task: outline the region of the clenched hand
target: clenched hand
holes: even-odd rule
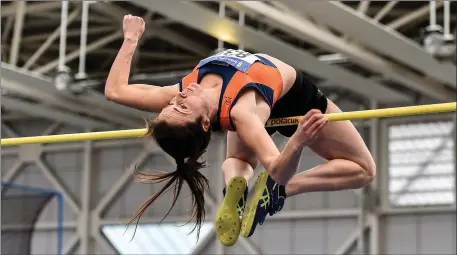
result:
[[[133,16],[129,14],[130,15],[125,15],[123,20],[123,24],[124,40],[134,41],[137,42],[141,37],[145,30],[145,23],[143,19],[141,17]]]

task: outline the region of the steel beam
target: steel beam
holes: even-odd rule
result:
[[[128,140],[130,139],[125,139],[121,140],[111,140],[97,141],[93,141],[93,145],[95,149],[108,148],[116,148],[134,146],[144,146],[144,142],[134,139]],[[51,152],[72,151],[81,151],[83,148],[83,144],[80,142],[73,142],[75,143],[63,144],[47,144],[43,146],[43,152]],[[2,152],[7,150],[3,149]],[[12,149],[8,151],[13,151]],[[9,153],[12,154],[13,152]]]
[[[361,43],[367,45],[371,48],[384,54],[400,62],[410,66],[420,71],[437,80],[448,84],[457,89],[457,82],[456,69],[455,65],[448,63],[441,63],[423,49],[421,46],[397,32],[382,25],[366,17],[358,15],[355,10],[341,3],[333,1],[306,1],[288,0],[287,3],[294,6],[298,10],[311,14],[314,18],[331,26]]]
[[[341,255],[348,254],[350,250],[354,245],[357,242],[359,233],[361,232],[365,232],[367,228],[371,227],[368,225],[370,224],[365,224],[362,228],[361,230],[357,229],[351,233],[343,243],[333,254],[337,255]],[[365,253],[360,253],[363,254],[367,254]]]
[[[165,218],[157,216],[153,217],[145,215],[141,219],[141,224],[157,224],[164,223],[162,224],[181,222],[188,222],[190,217],[186,216],[169,216]],[[111,218],[104,218],[100,219],[100,223],[102,226],[115,225],[122,223],[128,222],[132,219],[130,218],[126,218],[115,217]],[[205,220],[213,220],[213,216],[207,215]]]
[[[60,2],[43,2],[41,3],[35,3],[33,4],[29,3],[27,7],[26,13],[35,12],[43,12],[56,9],[60,7]],[[15,2],[10,2],[10,4],[2,8],[1,14],[0,14],[3,19],[3,17],[7,17],[14,16],[16,13],[16,8],[14,4],[13,3]]]
[[[372,214],[368,215],[368,221],[370,222],[369,237],[370,235],[369,246],[369,255],[377,255],[381,254],[381,249],[380,240],[381,236],[380,229],[380,218],[377,212]]]
[[[108,241],[100,231],[98,231],[94,233],[93,237],[95,240],[100,246],[100,247],[105,250],[100,254],[118,254],[118,253],[111,243]]]
[[[67,255],[74,254],[74,252],[76,248],[80,241],[80,239],[79,235],[75,234],[67,241],[63,249],[62,254]]]
[[[279,27],[288,32],[319,47],[329,51],[340,52],[346,57],[350,59],[354,62],[376,73],[380,72],[384,76],[401,83],[416,91],[426,94],[428,96],[441,101],[452,101],[455,96],[449,94],[449,91],[444,89],[441,84],[434,84],[430,82],[425,82],[423,78],[410,71],[393,63],[387,61],[373,53],[343,39],[329,32],[322,30],[309,21],[298,16],[281,12],[261,2],[249,1],[242,1],[237,3],[244,5],[247,8],[251,8],[252,11],[257,11],[277,23]],[[378,87],[386,88],[381,83],[378,83]],[[381,92],[376,92],[373,88],[372,93],[383,93]]]
[[[208,56],[212,50],[206,47],[201,45],[201,44],[173,31],[152,23],[145,25],[152,29],[152,35],[163,40],[175,45],[181,48],[189,51],[204,57]]]
[[[17,156],[17,149],[13,148],[8,149],[6,148],[2,148],[1,151],[1,156]]]
[[[53,122],[41,135],[45,136],[48,135],[52,135],[61,125],[61,123],[59,122]]]
[[[371,206],[369,214],[367,217],[370,224],[369,241],[369,255],[375,255],[380,254],[380,232],[379,225],[380,219],[379,214],[377,209],[379,205],[379,191],[380,183],[379,176],[372,181],[370,185],[371,192],[371,196],[368,198]],[[377,171],[383,171],[378,165],[380,158],[379,154],[380,152],[380,140],[387,139],[389,138],[385,137],[380,137],[380,119],[371,119],[370,122],[370,137],[369,142],[370,146],[369,148],[372,155],[377,166]],[[370,109],[378,109],[379,107],[378,102],[372,100],[370,103]]]
[[[146,36],[155,36],[170,43],[189,51],[197,54],[201,56],[206,56],[212,51],[211,49],[201,45],[201,44],[186,37],[169,29],[162,27],[161,25],[151,22],[146,24],[146,29],[150,28],[152,32]],[[123,8],[108,2],[98,4],[94,5],[94,8],[98,8],[98,10],[103,12],[114,20],[121,22],[123,16],[129,13],[129,11],[124,9]]]
[[[27,42],[26,46],[32,47],[39,41],[48,39],[51,36],[48,34],[36,34],[32,35],[28,35],[24,37],[23,38],[23,42]],[[93,35],[102,34],[108,32],[112,32],[118,29],[118,28],[111,26],[101,26],[99,27],[93,27],[88,29],[88,35]],[[71,29],[67,31],[67,37],[72,37],[81,35],[80,34],[80,29]],[[74,21],[78,20],[75,17]],[[56,31],[57,35],[60,33]],[[52,46],[49,48],[54,49]],[[60,27],[58,29],[60,32]]]
[[[373,20],[375,21],[379,21],[383,19],[395,6],[398,2],[398,1],[393,0],[395,1],[390,1],[386,3],[384,7],[374,16]]]
[[[14,112],[3,114],[2,112],[1,119],[3,121],[14,121],[27,119],[29,116],[27,114]]]
[[[6,21],[6,24],[2,32],[1,39],[2,44],[5,44],[8,37],[13,27],[14,20],[14,16],[10,16],[12,17],[8,17]]]
[[[245,250],[246,251],[250,254],[255,255],[262,255],[263,253],[261,249],[251,241],[248,239],[243,238],[239,238],[238,242],[240,242],[240,244]]]
[[[81,28],[80,43],[80,47],[79,64],[78,73],[74,76],[78,79],[83,79],[87,77],[86,70],[86,54],[87,54],[86,50],[88,33],[89,15],[89,2],[85,1],[83,1],[82,6],[82,11]]]
[[[84,95],[80,97],[74,97],[70,95],[59,93],[53,84],[52,80],[44,76],[36,75],[34,73],[21,70],[3,63],[1,65],[2,80],[1,87],[18,94],[54,106],[74,112],[84,113],[89,116],[93,116],[108,121],[132,127],[138,127],[140,120],[133,119],[134,116],[140,118],[145,116],[144,112],[122,106],[106,100],[104,96],[100,93],[89,91]],[[80,116],[81,119],[91,120],[90,118]],[[106,127],[110,127],[110,125],[105,124]],[[93,106],[88,108],[88,105]]]
[[[62,194],[64,200],[67,204],[72,209],[74,213],[78,214],[80,211],[80,207],[67,188],[63,183],[44,162],[41,158],[35,162],[39,169],[41,169],[44,177],[50,182],[52,186]]]
[[[422,207],[408,207],[386,208],[382,208],[380,211],[380,215],[386,216],[389,215],[399,215],[422,214],[426,215],[433,214],[455,214],[457,210],[456,209],[456,205],[454,204],[452,205],[444,206]]]
[[[392,216],[410,214],[426,215],[429,214],[455,214],[457,208],[453,207],[449,207],[411,208],[407,207],[405,208],[398,208],[383,212],[380,211],[380,215],[385,216]],[[186,222],[189,220],[189,216],[169,216],[164,219],[158,216],[152,217],[146,215],[140,219],[142,224],[157,224],[161,223],[165,224],[169,223]],[[123,218],[112,216],[114,217],[99,219],[100,226],[119,225],[132,220],[129,217]],[[58,227],[58,223],[55,221],[39,221],[35,227],[39,230],[51,230]],[[344,214],[339,216],[336,214],[342,209],[328,209],[329,214],[334,215],[329,218],[340,219],[355,218],[356,214],[350,217]],[[78,227],[79,222],[74,220],[64,220],[63,225],[64,229],[73,230]],[[23,224],[8,224],[1,227],[6,229],[11,230],[27,229],[27,226]],[[289,213],[289,211],[283,211],[273,217],[268,218],[268,221],[272,221],[275,217],[285,213]],[[323,211],[319,210],[312,210],[308,212],[315,215]],[[290,221],[290,218],[283,218],[275,221]],[[205,221],[209,221],[213,220],[208,214]],[[368,216],[367,225],[371,224],[369,218],[372,216]],[[303,218],[303,220],[314,219],[318,219],[315,217],[311,218]],[[328,217],[322,217],[323,220]]]
[[[61,17],[61,13],[49,12],[46,12],[42,13],[29,13],[28,16],[35,18],[35,17],[40,18],[47,19],[56,22],[60,22]],[[97,23],[97,26],[109,24],[113,23],[111,19],[102,16],[97,13],[92,13],[89,18],[90,23]],[[82,20],[82,17],[78,17],[75,21],[77,22]],[[80,3],[76,3],[77,6]]]
[[[93,194],[92,189],[92,141],[85,141],[84,144],[84,153],[83,151],[84,159],[83,170],[81,182],[81,211],[79,229],[79,233],[81,238],[80,245],[79,253],[83,255],[91,253],[95,251],[90,251],[91,232],[91,195]],[[90,130],[87,131],[90,132]]]
[[[14,180],[20,173],[23,169],[25,165],[21,160],[17,160],[13,166],[6,172],[2,178],[2,181],[5,182],[10,182]]]
[[[66,70],[66,65],[65,67],[66,59],[66,50],[67,38],[66,34],[68,25],[68,10],[69,2],[65,0],[61,2],[61,18],[60,25],[61,29],[60,30],[59,47],[58,68],[57,67],[58,72],[62,72]]]
[[[359,210],[355,208],[353,209],[343,209],[321,210],[317,210],[305,211],[297,210],[283,211],[279,213],[273,217],[269,217],[267,221],[274,221],[288,219],[288,220],[309,219],[318,219],[341,218],[353,218],[358,216]]]
[[[136,168],[130,167],[118,180],[117,182],[112,185],[111,189],[107,191],[105,195],[102,197],[94,210],[94,212],[98,217],[102,217],[104,213],[113,202],[119,193],[120,193],[124,190],[131,181],[133,172]],[[143,164],[149,155],[150,153],[146,151],[142,151],[137,157],[131,165],[134,166],[139,166]]]
[[[59,227],[59,223],[58,222],[54,220],[55,221],[41,221],[37,222],[34,226],[35,231],[46,231],[55,230]],[[18,230],[29,230],[30,226],[26,224],[2,224],[2,230],[7,230],[11,231]],[[76,230],[78,223],[75,221],[70,220],[66,220],[62,222],[62,229],[72,231]]]
[[[144,124],[143,118],[148,118],[152,116],[152,112],[147,112],[123,106],[107,100],[104,95],[96,91],[88,90],[85,94],[77,98],[79,102],[89,108],[90,111],[100,111],[100,113],[104,113],[107,119],[114,117],[119,124],[128,125],[132,127],[137,127]]]
[[[61,26],[58,27],[58,28],[53,31],[50,35],[46,35],[47,38],[35,52],[28,60],[24,65],[23,68],[27,69],[31,67],[36,61],[52,44],[57,38],[60,34]],[[67,21],[69,25],[78,15],[79,15],[80,11],[79,7],[73,11],[69,16]]]
[[[151,73],[158,72],[175,71],[179,70],[188,69],[194,68],[197,63],[198,65],[198,60],[188,60],[190,61],[185,61],[178,63],[171,64],[159,66],[143,68],[139,68],[138,71],[139,72],[153,72]]]
[[[405,15],[398,18],[386,25],[389,27],[393,29],[397,30],[403,26],[404,26],[413,22],[416,22],[417,20],[428,16],[430,8],[430,5],[426,5],[414,11],[410,12]],[[443,4],[444,1],[434,1],[436,4],[436,8],[440,8]]]
[[[101,129],[112,127],[109,124],[93,119],[86,118],[78,115],[67,112],[41,104],[33,103],[25,101],[25,100],[2,97],[1,104],[5,108],[10,110],[22,112],[47,119],[55,120],[60,121],[76,126],[89,127]]]
[[[117,31],[113,33],[112,33],[101,38],[87,45],[86,52],[88,53],[99,48],[104,46],[116,40],[121,38],[123,34],[122,33],[121,31]],[[60,59],[59,58],[54,60],[47,64],[33,70],[35,73],[42,74],[50,71],[55,68],[59,66]],[[74,51],[73,51],[66,56],[64,62],[67,63],[79,57],[79,49]]]
[[[141,51],[141,58],[163,59],[166,60],[193,60],[198,61],[198,57],[186,54],[180,53],[153,52],[147,52]],[[101,49],[94,50],[91,54],[110,55],[117,55],[119,49],[111,48],[99,48]],[[105,32],[109,32],[115,30],[112,28],[103,28],[101,29],[95,28],[89,29],[88,34],[97,34]],[[30,43],[23,46],[31,49],[39,47],[40,45],[35,43]],[[79,45],[75,45],[67,45],[67,49],[72,50],[79,49]],[[59,46],[52,45],[47,49],[53,50],[57,50]],[[45,35],[46,37],[49,35]],[[37,35],[40,36],[42,35]],[[35,38],[30,38],[33,39]]]
[[[5,132],[6,136],[11,138],[18,137],[20,136],[12,129],[6,124],[3,122],[2,121],[1,126]]]
[[[379,128],[380,134],[379,147],[378,152],[378,156],[377,169],[380,171],[377,171],[377,187],[379,199],[379,209],[377,210],[383,211],[390,207],[389,196],[389,183],[390,179],[389,168],[389,123],[385,120],[381,120]]]
[[[359,201],[359,214],[357,220],[358,220],[357,224],[358,236],[356,241],[357,243],[357,249],[360,254],[368,254],[367,248],[366,243],[367,245],[367,242],[365,234],[365,226],[367,222],[366,217],[367,219],[368,210],[367,206],[368,206],[367,200],[370,199],[368,195],[368,191],[369,187],[362,187],[360,190],[359,197],[358,195]]]
[[[254,49],[260,52],[273,55],[290,64],[299,69],[305,70],[312,74],[324,79],[327,79],[355,92],[381,101],[398,101],[407,100],[405,96],[377,84],[365,78],[341,68],[323,63],[311,54],[272,37],[269,35],[245,26],[241,27],[238,23],[229,19],[219,17],[218,14],[197,5],[191,2],[173,2],[162,0],[153,2],[145,0],[137,0],[132,2],[149,10],[157,11],[171,19],[178,21],[192,28],[208,34],[214,37],[236,45],[242,44],[244,47]]]
[[[26,6],[26,1],[18,1],[14,3],[17,5],[13,35],[10,51],[10,54],[9,63],[13,65],[16,65],[18,60],[18,56],[20,48],[21,43],[23,26],[24,22]]]
[[[370,5],[370,1],[368,0],[364,0],[366,1],[360,1],[357,9],[357,12],[361,14],[365,14],[368,9]]]
[[[204,254],[205,249],[213,242],[216,240],[216,232],[214,228],[214,226],[211,230],[203,239],[199,240],[199,243],[194,248],[190,254],[193,255]]]

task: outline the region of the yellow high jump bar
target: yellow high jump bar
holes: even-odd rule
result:
[[[398,117],[412,115],[428,114],[450,112],[456,112],[457,104],[455,101],[450,103],[446,103],[414,106],[390,108],[358,111],[326,114],[330,122],[331,121],[353,120],[375,118]],[[10,146],[28,144],[57,143],[66,142],[72,142],[88,140],[98,140],[115,139],[141,137],[146,133],[146,129],[132,129],[130,130],[125,130],[98,132],[79,133],[71,134],[41,136],[29,137],[11,138],[1,139],[1,146]],[[267,120],[266,127],[296,125],[298,124],[302,117],[301,115],[296,117],[280,118]]]

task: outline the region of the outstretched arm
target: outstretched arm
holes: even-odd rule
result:
[[[124,40],[121,48],[112,66],[105,85],[105,95],[108,100],[130,107],[142,110],[157,112],[166,107],[179,90],[178,84],[163,87],[141,84],[128,84],[132,59],[140,38],[144,31],[144,21],[139,17],[128,15],[123,19]]]
[[[262,119],[253,111],[240,111],[235,113],[233,118],[237,132],[240,137],[255,153],[264,167],[278,184],[285,185],[295,174],[299,165],[301,154],[304,147],[308,145],[327,122],[325,117],[319,110],[313,110],[309,112],[304,117],[300,123],[294,135],[289,140],[284,149],[280,153],[264,126],[266,120]]]

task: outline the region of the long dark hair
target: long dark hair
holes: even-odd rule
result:
[[[129,224],[136,220],[137,225],[142,215],[151,204],[161,195],[168,190],[173,189],[173,200],[170,208],[162,220],[166,218],[176,203],[177,199],[181,192],[182,186],[186,181],[192,193],[192,207],[190,213],[191,218],[189,222],[195,219],[196,223],[191,232],[197,229],[197,240],[198,240],[202,224],[205,218],[205,202],[204,195],[205,189],[209,187],[207,178],[199,172],[199,169],[206,167],[206,163],[198,160],[206,150],[211,138],[211,131],[203,129],[200,118],[196,122],[185,125],[172,125],[162,120],[153,119],[147,122],[147,132],[145,136],[153,138],[164,151],[175,159],[176,163],[176,170],[168,173],[142,173],[136,170],[135,173],[135,179],[139,182],[149,184],[166,182],[160,191],[147,200],[138,210]]]

